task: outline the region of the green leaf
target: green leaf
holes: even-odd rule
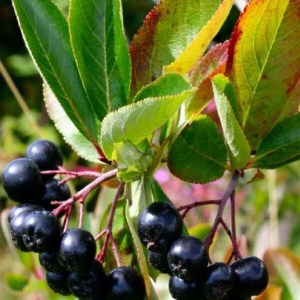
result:
[[[227,154],[226,147],[223,140],[214,123],[206,116],[202,115],[197,118],[190,124],[185,127],[176,139],[172,145],[168,157],[168,166],[171,172],[180,179],[190,182],[197,183],[206,183],[221,178],[226,168],[226,162]]]
[[[11,289],[15,291],[22,291],[27,285],[29,281],[28,277],[25,277],[24,275],[12,273],[9,273],[5,275],[5,278],[6,282]]]
[[[199,33],[211,19],[220,6],[222,2],[221,0],[206,0],[202,1],[196,0],[185,1],[179,0],[166,0],[160,2],[148,15],[142,26],[131,43],[130,47],[130,51],[132,63],[132,96],[145,85],[151,82],[155,78],[159,77],[162,73],[162,67],[169,64],[177,58],[192,41],[196,38]],[[215,20],[213,31],[224,22],[221,17],[219,20]],[[198,59],[198,55],[190,59]],[[234,2],[231,0],[223,2]],[[224,16],[226,11],[224,8]]]
[[[106,156],[111,160],[114,148],[114,144],[127,140],[136,145],[153,133],[158,128],[174,116],[174,115],[178,110],[183,102],[193,93],[194,89],[190,89],[182,92],[182,93],[175,96],[167,96],[156,98],[150,98],[128,105],[108,114],[103,121],[101,133],[101,142],[102,148]]]
[[[265,255],[264,258],[268,269],[275,271],[277,275],[286,286],[288,290],[292,300],[298,300],[300,297],[300,262],[299,258],[294,255],[291,251],[285,248],[275,248],[277,249],[268,250]]]
[[[57,129],[62,135],[66,143],[70,145],[75,152],[80,156],[85,159],[92,162],[99,163],[99,154],[93,144],[77,129],[65,112],[53,93],[47,84],[44,84],[43,90],[44,92],[44,100],[46,105],[47,111],[50,117],[53,121]]]
[[[276,168],[295,161],[300,159],[300,113],[298,113],[293,115],[278,123],[269,134],[265,138],[259,146],[256,155],[256,160],[254,163],[254,167],[271,169]]]
[[[35,1],[27,0],[13,0],[14,7],[23,36],[31,55],[43,78],[49,85],[68,116],[78,129],[87,139],[96,143],[97,139],[97,128],[92,108],[81,81],[77,68],[70,44],[67,20],[65,18],[53,2],[49,0],[39,0]]]
[[[213,79],[212,83],[213,85],[214,97],[223,131],[224,137],[228,147],[230,160],[233,168],[238,169],[245,167],[246,164],[250,158],[250,147],[248,142],[237,120],[231,103],[236,103],[232,93],[227,94],[226,92],[227,90],[231,91],[230,87],[231,85],[227,77],[223,75],[216,75]],[[231,101],[228,99],[231,98]]]
[[[256,150],[262,140],[278,122],[296,110],[299,104],[299,84],[300,54],[298,50],[300,46],[300,2],[289,0],[252,0],[240,18],[232,36],[229,48],[229,56],[227,66],[227,72],[236,89],[242,115],[242,126],[253,151]],[[294,97],[295,92],[298,96]]]
[[[116,109],[128,103],[129,97],[131,70],[129,54],[123,26],[122,9],[121,0],[97,0],[93,1],[79,0],[71,0],[70,7],[69,21],[71,41],[73,50],[76,60],[81,78],[94,110],[99,120],[102,120],[108,112]]]

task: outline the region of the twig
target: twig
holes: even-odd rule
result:
[[[178,211],[184,210],[184,211],[181,216],[184,219],[189,211],[193,208],[195,207],[207,205],[219,205],[221,202],[221,200],[205,200],[203,201],[197,201],[190,204],[184,205],[177,208]]]

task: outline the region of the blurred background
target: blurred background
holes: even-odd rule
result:
[[[237,191],[237,226],[241,250],[244,255],[256,255],[264,259],[270,268],[272,286],[258,299],[280,299],[289,300],[300,299],[300,292],[294,289],[296,285],[300,286],[300,189],[300,163],[294,163],[275,171],[267,171],[256,176],[259,180],[249,184],[245,184],[255,175],[246,173],[243,188]],[[64,142],[47,115],[43,102],[42,82],[27,52],[17,24],[10,0],[0,0],[0,173],[10,160],[23,156],[28,143],[40,138],[49,139],[58,144],[64,155],[66,168],[71,170],[76,167],[87,165]],[[0,300],[26,300],[69,299],[52,294],[43,281],[38,279],[37,259],[34,254],[21,254],[6,240],[7,232],[6,218],[10,207],[14,205],[6,196],[0,183],[0,210],[1,214],[0,245],[1,262],[0,267]],[[188,185],[171,176],[165,167],[155,174],[163,189],[176,206],[187,204],[195,201],[220,198],[228,181],[226,177],[216,182],[205,185]],[[155,4],[153,0],[123,0],[125,26],[129,42],[140,26],[145,16]],[[216,212],[214,207],[192,209],[185,220],[191,234],[201,237],[206,236]],[[229,38],[234,25],[239,15],[239,10],[243,5],[243,1],[237,1],[227,21],[213,42],[220,42]],[[230,244],[227,236],[221,232],[214,246],[214,260],[226,260],[230,251]],[[169,298],[164,295],[166,282],[158,280],[157,287],[161,292],[161,300]],[[68,8],[68,0],[55,0],[66,15]],[[72,188],[79,188],[84,182],[78,181]]]

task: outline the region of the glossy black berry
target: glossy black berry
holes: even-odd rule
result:
[[[173,243],[168,254],[168,261],[169,267],[172,273],[178,277],[185,280],[190,281],[195,280],[204,276],[204,273],[208,264],[208,253],[202,241],[194,237],[190,236],[186,236],[178,239]]]
[[[19,203],[10,210],[8,217],[8,222],[10,223],[13,218],[22,212],[27,211],[31,211],[44,210],[44,209],[41,205],[30,203]]]
[[[110,273],[107,278],[107,300],[143,300],[145,296],[145,287],[143,279],[139,273],[134,269],[130,267],[120,267],[113,269]]]
[[[60,242],[61,228],[59,221],[51,212],[45,211],[33,211],[29,212],[25,219],[22,232],[23,234],[23,239],[24,243],[29,250],[35,252],[49,252],[57,248]]]
[[[204,294],[208,300],[223,299],[227,294],[233,283],[234,278],[233,277],[233,273],[231,269],[227,264],[223,263],[215,263],[207,268],[205,278],[202,287]]]
[[[28,252],[29,251],[25,244],[24,245],[23,236],[23,230],[25,219],[28,214],[32,212],[33,211],[24,211],[19,213],[14,217],[13,217],[9,223],[9,230],[11,238],[15,246],[20,250],[24,252]]]
[[[45,170],[53,170],[58,169],[58,166],[61,166],[63,161],[62,155],[56,145],[50,141],[46,140],[37,140],[29,145],[26,151],[26,157],[30,159],[36,163],[40,170],[44,171]],[[51,176],[54,177],[51,175],[47,175],[47,177]]]
[[[61,273],[65,273],[66,271],[60,264],[58,261],[58,254],[55,250],[51,252],[45,252],[39,253],[39,261],[42,267],[48,272]]]
[[[261,294],[268,284],[268,272],[265,265],[262,260],[256,257],[252,256],[253,257],[248,257],[239,261],[234,262],[231,266],[232,271],[234,275],[234,282],[230,291],[230,296],[233,298],[247,298]]]
[[[102,266],[99,262],[95,260],[92,267],[88,272],[82,273],[74,272],[69,275],[68,280],[69,288],[74,296],[84,298],[89,297],[98,296],[102,295],[102,299],[105,294],[106,276],[104,270]]]
[[[162,273],[170,274],[171,272],[169,268],[167,258],[167,254],[165,253],[158,253],[150,251],[148,251],[148,259],[150,264],[154,269],[158,270]]]
[[[55,292],[66,296],[71,294],[71,292],[68,285],[68,274],[66,273],[60,273],[46,272],[46,281],[49,287]]]
[[[70,229],[65,232],[62,237],[58,254],[58,258],[61,265],[71,272],[88,272],[92,266],[95,257],[96,251],[96,243],[92,234],[88,231],[81,229],[78,228],[74,229]]]
[[[40,203],[44,208],[48,210],[52,210],[56,207],[59,205],[54,205],[50,203],[53,201],[61,201],[66,200],[71,197],[70,189],[66,183],[60,184],[59,180],[53,179],[51,179],[45,182],[45,190],[41,198]]]
[[[42,176],[39,169],[36,164],[32,161],[26,158],[20,158],[12,161],[6,166],[2,174],[3,186],[8,196],[13,200],[24,203],[27,202],[33,202],[40,198],[42,194],[44,187],[43,183]]]
[[[202,294],[201,290],[200,285],[198,282],[194,281],[185,281],[182,279],[176,276],[172,276],[169,281],[169,290],[173,298],[177,300],[205,300],[205,298]]]
[[[139,218],[138,223],[138,234],[140,239],[144,246],[149,250],[160,253],[167,253],[170,247],[175,240],[181,236],[183,228],[183,222],[181,217],[177,210],[171,205],[167,203],[163,202],[155,202],[150,205],[147,209],[143,211]]]

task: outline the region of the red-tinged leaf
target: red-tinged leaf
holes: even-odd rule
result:
[[[300,2],[295,0],[252,0],[238,21],[230,42],[227,72],[236,89],[242,115],[242,126],[253,150],[255,150],[261,141],[279,121],[291,114],[299,104],[300,54]]]
[[[149,13],[141,28],[135,36],[130,46],[130,52],[132,63],[132,82],[131,93],[133,95],[145,85],[162,74],[162,67],[169,64],[174,61],[197,36],[202,29],[211,19],[222,3],[222,0],[205,0],[201,1],[197,0],[184,1],[180,0],[161,0],[157,6]],[[215,22],[219,24],[223,21],[220,19]],[[234,2],[231,0],[225,0],[225,2]],[[199,56],[195,56],[196,62]]]
[[[194,86],[198,87],[197,91],[193,97],[186,105],[186,109],[187,117],[191,116],[194,113],[200,112],[213,97],[213,94],[211,80],[216,74],[223,74],[225,73],[227,58],[228,57],[227,53],[228,41],[223,42],[225,43],[218,44],[210,49],[205,56],[201,57],[198,62],[192,70],[189,75],[189,82]]]

